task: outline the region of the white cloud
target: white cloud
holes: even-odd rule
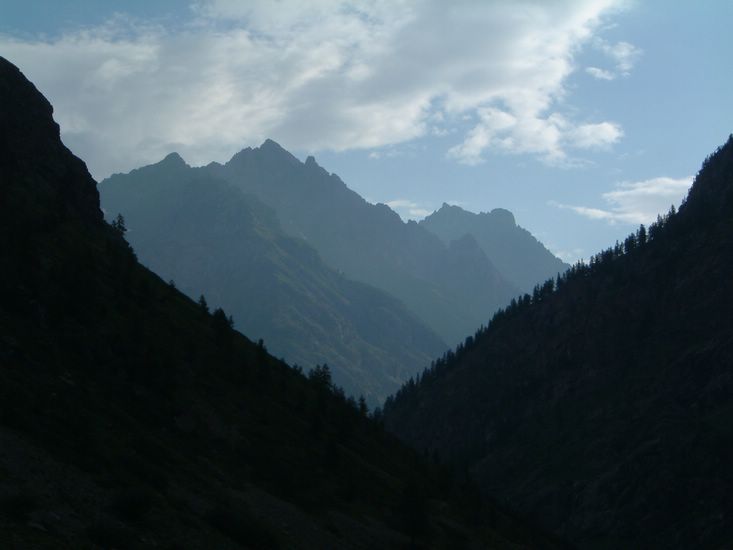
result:
[[[640,57],[642,53],[641,49],[627,42],[623,41],[611,44],[600,38],[597,38],[596,41],[600,49],[616,63],[616,69],[623,75],[627,75]]]
[[[439,135],[465,119],[476,121],[449,155],[462,162],[478,163],[488,149],[535,155],[552,162],[563,162],[567,149],[597,147],[615,142],[623,134],[612,122],[580,123],[559,112],[567,77],[575,70],[574,56],[597,32],[602,19],[620,6],[622,0],[566,0],[550,3],[538,0],[446,3],[438,1],[267,1],[201,0],[194,5],[190,23],[173,28],[146,25],[119,17],[102,26],[38,40],[0,36],[0,51],[26,73],[52,101],[67,144],[89,162],[94,175],[102,176],[157,160],[176,149],[192,164],[225,159],[238,150],[271,137],[290,148],[309,150],[373,149],[406,142],[428,134]],[[634,50],[616,45],[607,50],[620,64],[633,64]]]
[[[659,214],[666,213],[672,204],[678,205],[686,195],[692,183],[693,177],[677,178],[661,177],[635,182],[627,182],[619,183],[614,190],[602,194],[602,199],[607,204],[606,208],[567,205],[555,202],[549,203],[557,207],[571,210],[590,219],[607,221],[612,224],[618,223],[635,224],[648,224],[654,221]]]
[[[404,219],[409,219],[418,220],[430,215],[433,211],[413,201],[406,199],[396,199],[385,202],[385,204],[398,213]]]
[[[592,76],[597,79],[604,80],[613,80],[616,78],[616,74],[610,71],[591,66],[586,68],[586,72]]]
[[[623,132],[617,124],[606,122],[595,124],[585,124],[579,125],[569,131],[569,139],[575,147],[585,149],[604,148],[616,142],[623,136]]]
[[[616,142],[624,135],[621,127],[617,123],[605,122],[590,124],[582,124],[572,123],[563,116],[557,113],[542,117],[538,113],[526,112],[516,116],[496,108],[488,108],[478,110],[479,121],[469,133],[462,143],[451,148],[447,154],[465,164],[474,165],[483,162],[482,153],[489,148],[514,154],[525,153],[539,155],[546,163],[553,164],[571,165],[573,161],[568,159],[566,152],[567,148],[582,149],[604,149]]]
[[[598,37],[594,41],[595,47],[601,51],[615,63],[615,71],[606,70],[595,67],[587,67],[585,71],[596,79],[609,80],[613,80],[620,76],[624,77],[629,76],[631,70],[643,53],[642,50],[627,42],[623,41],[612,44]]]

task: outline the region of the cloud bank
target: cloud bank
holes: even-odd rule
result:
[[[659,214],[666,213],[671,205],[678,205],[686,195],[694,179],[690,176],[677,179],[666,177],[661,177],[635,182],[627,182],[619,183],[614,190],[602,194],[603,201],[607,204],[607,208],[599,208],[567,205],[554,202],[550,204],[557,207],[571,210],[585,217],[596,220],[603,220],[612,224],[618,223],[635,224],[649,224],[655,220]]]
[[[603,20],[619,8],[619,0],[594,0],[458,2],[422,1],[253,1],[213,0],[194,3],[188,22],[174,28],[152,25],[118,16],[99,27],[82,29],[46,40],[0,36],[0,51],[26,73],[52,101],[67,144],[88,161],[97,178],[157,160],[176,149],[192,164],[225,159],[243,147],[272,137],[290,148],[312,151],[380,148],[429,135],[443,135],[451,158],[470,165],[481,162],[489,151],[532,155],[552,163],[564,163],[570,151],[605,148],[619,140],[624,132],[614,121],[584,120],[561,110],[568,77],[576,70],[574,59],[579,49],[594,38]],[[632,66],[633,51],[606,44],[619,69]]]

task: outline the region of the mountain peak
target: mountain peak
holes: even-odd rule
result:
[[[429,224],[438,220],[442,223],[454,223],[476,215],[458,206],[443,202],[440,208],[436,210],[426,217],[419,223],[424,224]]]
[[[262,144],[258,149],[265,151],[286,151],[281,145],[273,140],[268,138]]]
[[[257,164],[263,162],[267,163],[278,162],[286,162],[290,164],[303,164],[299,160],[279,144],[273,140],[268,138],[258,147],[246,147],[235,154],[225,165],[236,170],[253,162]]]
[[[444,243],[448,243],[466,234],[472,234],[486,255],[506,280],[510,281],[522,291],[531,291],[534,286],[559,272],[563,272],[568,266],[558,259],[528,232],[517,225],[514,216],[509,210],[498,208],[478,214],[444,203],[441,208],[420,222],[421,225],[439,237]]]
[[[446,202],[443,202],[443,203],[441,207],[438,211],[439,212],[449,213],[450,212],[457,213],[468,212],[465,210],[457,205],[453,205]]]
[[[278,143],[273,140],[268,138],[259,147],[253,148],[248,147],[233,156],[232,161],[248,162],[254,159],[260,159],[269,162],[271,161],[303,164],[295,157]]]
[[[496,208],[487,213],[481,213],[486,216],[490,216],[495,221],[505,225],[512,226],[510,227],[516,226],[516,222],[513,214],[511,211],[501,208]]]
[[[184,159],[180,155],[180,154],[176,152],[170,152],[161,162],[161,164],[173,165],[182,166],[188,166]]]

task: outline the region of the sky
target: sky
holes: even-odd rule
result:
[[[621,240],[641,223],[648,224],[683,198],[703,160],[733,132],[733,57],[733,1],[603,0],[364,1],[322,0],[95,0],[0,0],[0,54],[16,64],[52,102],[65,144],[86,162],[96,179],[155,162],[175,150],[192,166],[225,161],[238,151],[271,138],[303,160],[308,154],[371,202],[387,203],[405,219],[420,219],[447,202],[475,212],[505,208],[552,251],[569,263],[587,257]]]

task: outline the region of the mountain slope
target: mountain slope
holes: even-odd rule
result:
[[[487,492],[499,495],[508,505],[585,548],[723,548],[733,539],[733,331],[733,138],[705,162],[681,210],[630,236],[623,245],[596,255],[589,266],[572,268],[555,284],[553,280],[496,316],[488,327],[442,360],[417,383],[406,386],[384,407],[388,427],[412,444],[469,466]]]
[[[62,145],[50,105],[13,65],[0,57],[0,337],[0,548],[103,548],[399,548],[409,545],[436,548],[536,547],[547,540],[495,508],[458,496],[471,494],[383,432],[378,424],[332,388],[327,370],[321,368],[307,378],[232,329],[223,310],[210,314],[139,264],[118,228],[103,223],[94,182],[83,164]]]
[[[397,300],[374,288],[347,279],[326,266],[315,251],[302,240],[286,236],[281,230],[275,214],[253,196],[246,196],[238,189],[199,170],[191,168],[177,155],[169,155],[163,162],[122,175],[115,175],[99,184],[103,206],[110,216],[122,213],[126,221],[128,239],[142,262],[166,280],[173,279],[182,291],[194,299],[204,293],[211,307],[225,305],[234,318],[237,327],[250,336],[264,339],[270,352],[290,362],[308,367],[326,363],[332,368],[335,382],[351,394],[364,394],[371,404],[380,404],[405,381],[427,365],[432,357],[444,351],[445,345]]]
[[[511,282],[523,292],[531,292],[535,285],[566,270],[569,266],[556,257],[526,230],[517,225],[511,212],[503,209],[495,209],[490,212],[473,213],[456,206],[445,205],[418,223],[439,237],[443,242],[448,243],[467,234],[473,236],[484,252],[505,279]]]
[[[326,263],[344,273],[348,277],[380,288],[401,300],[446,342],[455,344],[464,335],[487,321],[487,316],[507,302],[516,291],[514,286],[501,277],[488,258],[475,263],[475,253],[464,265],[460,256],[454,256],[438,238],[413,222],[403,223],[397,214],[384,204],[372,205],[351,190],[336,176],[328,173],[310,157],[303,163],[272,141],[267,139],[260,148],[248,148],[238,153],[224,165],[213,163],[205,168],[205,172],[224,179],[260,200],[274,209],[284,230],[289,234],[304,239],[317,250]],[[473,283],[469,286],[446,285],[445,280],[451,281],[464,276]],[[447,265],[452,266],[452,272],[446,276]]]

